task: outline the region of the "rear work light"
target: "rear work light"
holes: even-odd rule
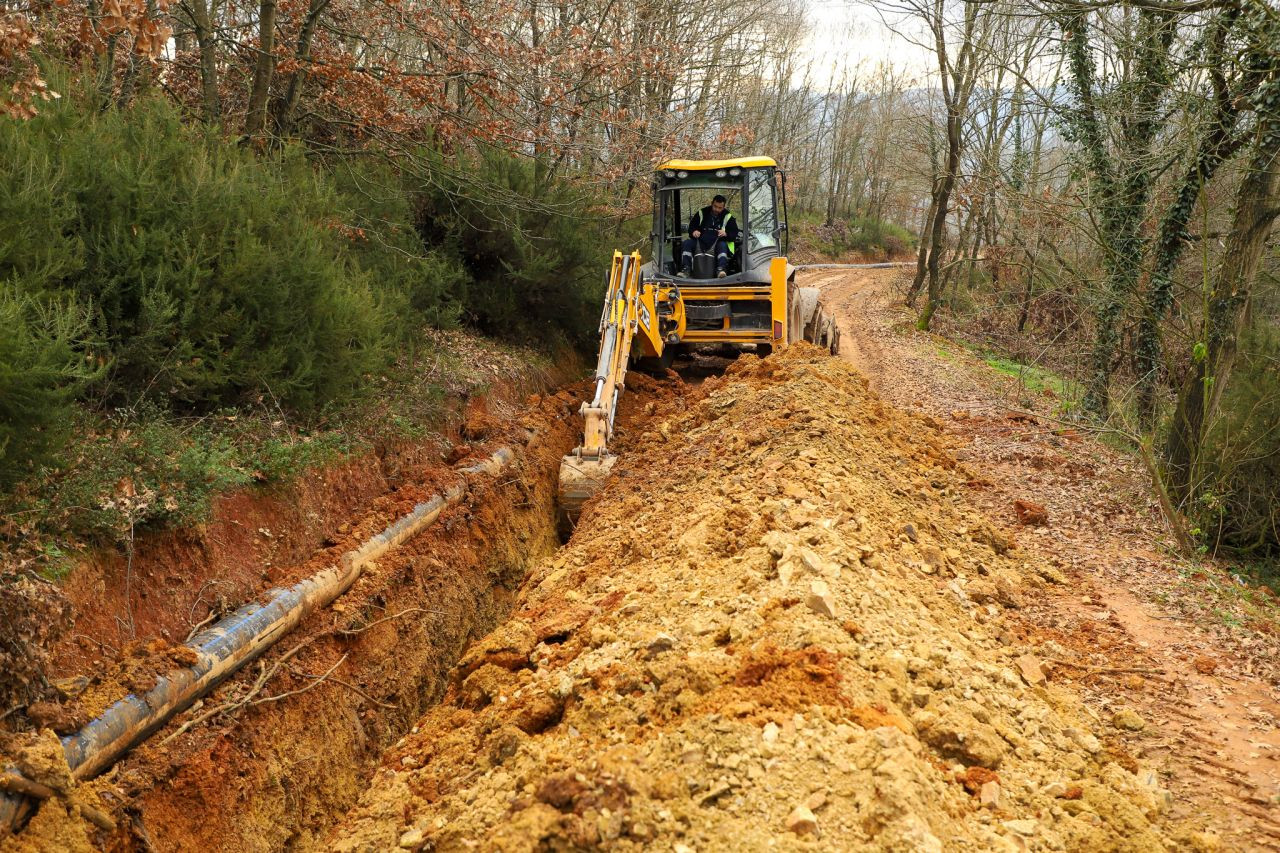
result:
[[[716,178],[722,178],[726,177],[727,173],[725,169],[720,169],[715,172]]]
[[[728,173],[731,176],[737,176],[741,174],[741,168],[731,168]]]

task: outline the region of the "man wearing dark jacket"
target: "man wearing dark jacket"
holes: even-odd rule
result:
[[[692,260],[695,251],[710,249],[714,246],[719,277],[725,277],[730,247],[738,240],[739,229],[734,216],[727,208],[727,199],[722,195],[715,195],[711,204],[694,214],[689,223],[690,238],[684,239],[682,247],[682,275],[687,277],[691,274]]]

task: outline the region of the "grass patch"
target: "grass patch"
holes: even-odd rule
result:
[[[1065,400],[1074,396],[1074,384],[1051,372],[1035,366],[1025,364],[991,353],[984,353],[980,356],[988,366],[998,373],[1015,378],[1027,389],[1036,393],[1042,393],[1047,390],[1056,396]]]
[[[798,214],[793,211],[789,217],[791,243],[797,260],[804,262],[843,262],[854,256],[867,260],[886,260],[902,256],[914,250],[917,242],[915,235],[895,223],[864,217],[838,219],[829,225],[825,224],[825,217],[817,213]]]

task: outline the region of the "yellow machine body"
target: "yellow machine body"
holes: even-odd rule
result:
[[[722,160],[697,161],[676,159],[665,162],[655,171],[653,257],[643,264],[639,253],[614,252],[600,325],[601,340],[592,399],[581,406],[584,425],[582,444],[561,461],[559,503],[565,518],[575,521],[583,503],[602,487],[616,459],[608,450],[619,399],[625,388],[625,375],[632,361],[641,360],[668,366],[676,348],[713,344],[752,345],[761,355],[802,338],[837,351],[839,335],[832,319],[821,307],[817,289],[797,287],[785,254],[785,177],[771,158],[754,156]],[[701,201],[711,193],[737,193],[746,211],[740,230],[741,245],[732,254],[732,271],[723,277],[694,279],[680,274],[678,249],[684,245],[689,196]]]

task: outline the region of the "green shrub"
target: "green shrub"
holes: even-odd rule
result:
[[[452,247],[469,274],[462,301],[471,322],[487,333],[505,337],[547,341],[559,338],[587,348],[595,341],[596,321],[603,293],[603,277],[617,239],[603,217],[589,214],[598,201],[560,183],[539,184],[532,161],[498,152],[486,152],[468,159],[457,170],[439,170],[444,178],[421,194],[419,225],[424,238],[430,244]]]
[[[423,323],[439,328],[456,325],[462,314],[460,302],[469,277],[452,244],[425,247],[416,227],[417,215],[405,177],[385,164],[350,159],[335,164],[329,172],[339,194],[340,207],[347,212],[343,218],[352,224],[342,229],[349,239],[346,249],[352,262],[369,275],[401,333],[413,339],[412,333]]]
[[[162,98],[147,99],[126,110],[97,111],[86,98],[72,97],[50,105],[32,121],[0,123],[0,274],[22,295],[89,306],[111,364],[91,391],[98,404],[136,406],[144,397],[173,410],[202,411],[263,398],[302,414],[348,398],[364,384],[364,377],[392,360],[396,346],[425,324],[443,326],[456,322],[467,275],[453,248],[426,250],[417,232],[411,199],[393,169],[367,162],[318,169],[300,148],[260,155],[200,129],[184,126],[176,109]]]
[[[75,226],[85,248],[84,266],[68,283],[73,293],[98,307],[104,337],[115,359],[101,392],[107,399],[135,403],[139,394],[199,409],[234,403],[248,392],[265,393],[301,411],[349,392],[379,360],[385,323],[366,274],[343,261],[343,234],[334,233],[337,196],[294,149],[266,162],[182,126],[175,110],[162,100],[149,100],[132,109],[101,114],[65,112],[29,129],[37,134],[59,123],[67,192],[79,213]]]
[[[69,432],[74,397],[97,373],[92,350],[86,346],[85,338],[89,327],[87,314],[72,303],[43,302],[36,297],[21,293],[12,282],[0,282],[0,391],[0,485],[8,485],[46,461],[58,449]]]

